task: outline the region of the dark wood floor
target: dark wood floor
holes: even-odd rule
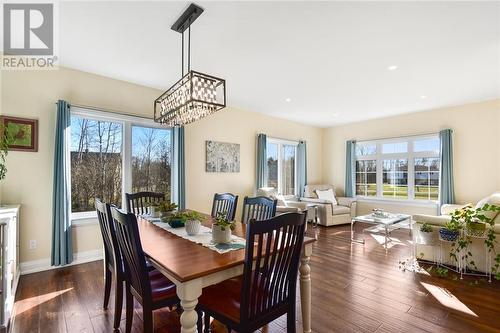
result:
[[[343,238],[348,237],[347,227],[343,227],[319,228],[318,241],[315,245],[311,263],[313,287],[312,296],[312,327],[314,332],[464,332],[500,332],[500,282],[489,283],[481,279],[467,278],[461,281],[402,271],[398,268],[398,262],[409,257],[411,247],[408,243],[408,234],[398,230],[393,234],[397,239],[387,253],[375,238],[367,235],[367,245],[351,244]],[[106,311],[102,309],[103,291],[102,262],[94,262],[76,266],[22,276],[15,306],[16,315],[12,332],[18,333],[39,332],[111,332],[113,307]],[[179,332],[178,314],[165,311],[155,311],[155,332]],[[286,318],[280,318],[269,326],[269,332],[286,332]],[[134,321],[134,332],[141,332],[141,307],[136,306]]]

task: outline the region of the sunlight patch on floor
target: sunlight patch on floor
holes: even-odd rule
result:
[[[53,292],[17,301],[15,307],[15,315],[17,316],[21,314],[26,311],[27,311],[44,303],[59,296],[60,295],[65,293],[73,289],[72,287],[67,289]]]
[[[422,286],[428,290],[430,294],[444,306],[451,309],[473,316],[478,317],[474,312],[470,309],[455,296],[451,292],[445,288],[422,282],[420,282]]]
[[[401,246],[399,245],[406,246],[406,244],[397,238],[393,237],[389,237],[391,238],[387,238],[387,248],[389,249],[395,246]],[[384,235],[370,233],[370,235],[378,244],[383,245],[384,245],[386,240]]]

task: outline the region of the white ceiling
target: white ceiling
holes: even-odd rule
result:
[[[192,26],[192,68],[227,79],[228,105],[323,127],[374,118],[500,97],[500,2],[197,2],[206,10]],[[180,78],[180,35],[169,28],[187,6],[189,2],[60,2],[60,65],[165,90]],[[387,70],[392,65],[399,66],[396,71]]]

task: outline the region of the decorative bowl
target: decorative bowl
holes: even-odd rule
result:
[[[185,224],[186,233],[191,236],[197,235],[200,231],[201,222],[197,220],[187,220]]]

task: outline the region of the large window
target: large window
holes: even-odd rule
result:
[[[267,186],[276,188],[280,194],[287,195],[296,195],[296,162],[297,142],[268,138],[267,143],[267,167],[268,171],[267,180]]]
[[[112,202],[119,206],[121,205],[122,195],[122,124],[114,122],[102,121],[73,116],[71,120],[71,202],[72,212],[86,212],[94,209],[94,198],[98,197],[107,202]]]
[[[94,198],[99,198],[123,208],[124,192],[153,191],[166,193],[166,198],[170,197],[171,189],[171,130],[157,125],[151,120],[136,117],[122,116],[77,108],[73,108],[71,118],[71,142],[70,147],[71,169],[71,200],[72,218],[91,217],[95,211]]]
[[[166,197],[170,197],[171,161],[171,131],[167,129],[152,128],[141,126],[132,126],[132,192],[147,191],[166,193]]]
[[[391,199],[403,199],[433,201],[438,200],[439,192],[439,139],[437,135],[396,139],[356,142],[356,195],[364,197],[375,197]]]

